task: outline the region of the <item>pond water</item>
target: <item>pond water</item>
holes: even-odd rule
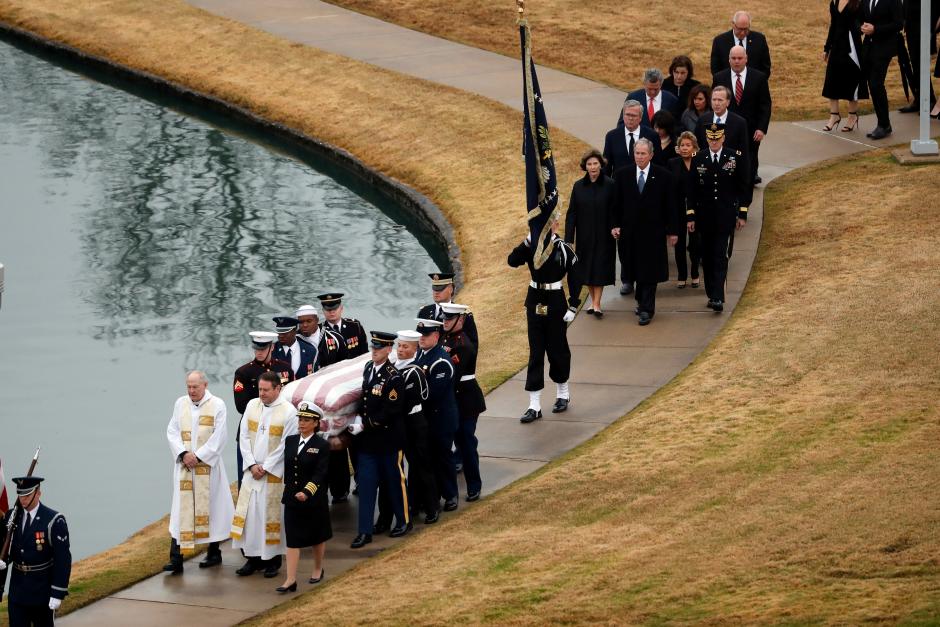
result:
[[[108,548],[169,511],[172,463],[164,432],[176,398],[185,393],[184,372],[198,368],[207,372],[211,391],[226,400],[231,434],[238,421],[231,395],[233,371],[252,357],[247,331],[271,329],[273,315],[287,315],[325,291],[346,292],[346,314],[361,319],[367,329],[412,329],[415,312],[431,298],[426,274],[448,262],[427,237],[416,238],[399,209],[328,164],[299,160],[224,120],[182,114],[155,96],[144,98],[96,81],[0,42],[0,262],[6,266],[6,286],[0,310],[0,460],[7,480],[25,472],[35,447],[43,446],[37,474],[45,477],[43,501],[68,515],[75,559]],[[226,450],[229,477],[234,479],[234,434]]]

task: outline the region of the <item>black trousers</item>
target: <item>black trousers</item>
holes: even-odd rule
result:
[[[330,450],[329,455],[328,473],[329,489],[330,493],[333,498],[342,497],[348,495],[350,487],[350,471],[351,463],[348,449],[341,450]]]
[[[182,564],[183,559],[179,545],[174,538],[171,537],[170,550],[170,562],[176,564]],[[220,543],[218,542],[211,542],[208,546],[207,556],[209,557],[217,555],[221,556]]]
[[[749,160],[751,172],[751,181],[757,180],[758,172],[759,159],[758,155],[761,142],[757,142],[753,140],[753,130],[748,129],[751,134],[749,148],[750,152],[749,156]]]
[[[547,315],[538,315],[532,306],[527,311],[527,325],[529,349],[529,357],[525,387],[525,391],[538,391],[544,388],[544,360],[547,353],[549,364],[549,376],[555,383],[565,383],[569,380],[571,355],[566,336],[567,327],[562,312],[551,312]]]
[[[617,240],[617,246],[618,256],[621,266],[620,275],[622,283],[632,285],[634,281],[634,274],[630,250],[629,238],[624,236]]]
[[[428,441],[429,456],[437,493],[444,499],[449,500],[458,497],[458,488],[455,461],[452,451],[455,433],[452,429],[441,430],[429,428]],[[433,504],[439,507],[439,500]]]
[[[54,612],[44,605],[37,606],[29,605],[24,605],[16,603],[9,603],[8,608],[9,623],[10,627],[52,627],[54,624]]]
[[[426,421],[422,415],[420,419],[415,419],[415,415],[405,416],[407,440],[405,448],[405,455],[408,466],[408,501],[413,511],[423,511],[427,513],[437,512],[440,506],[440,499],[433,473],[430,453],[428,447],[428,437]],[[380,502],[380,516],[382,510]]]
[[[920,65],[920,26],[919,20],[906,25],[906,40],[914,76],[914,80],[912,86],[912,91],[917,98],[919,98],[920,79],[919,71]],[[928,85],[931,109],[936,103],[936,96],[932,85],[932,81],[928,80]]]
[[[655,299],[657,283],[646,283],[638,281],[636,285],[635,297],[639,311],[648,313],[652,317],[655,312]]]
[[[702,249],[702,261],[705,291],[709,299],[725,301],[725,284],[727,276],[728,262],[728,247],[730,234],[706,231],[701,233]]]
[[[461,461],[468,494],[479,493],[482,488],[482,481],[480,471],[478,449],[478,439],[475,434],[479,415],[470,417],[461,417],[455,436],[455,443],[459,460]]]
[[[876,113],[878,126],[885,128],[890,128],[889,103],[885,85],[885,80],[889,66],[894,55],[891,49],[883,50],[875,48],[868,51],[868,73],[867,77],[871,99]]]
[[[700,249],[700,236],[699,232],[687,233],[680,235],[674,250],[675,259],[679,281],[685,281],[689,276],[689,272],[692,279],[699,279],[699,268],[701,256]]]

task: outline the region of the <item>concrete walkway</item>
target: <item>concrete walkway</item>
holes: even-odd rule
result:
[[[533,471],[601,431],[679,373],[705,347],[727,319],[743,292],[757,248],[763,216],[763,191],[756,190],[746,229],[737,235],[729,272],[728,301],[723,316],[706,309],[703,289],[676,289],[674,282],[659,286],[656,320],[648,327],[637,327],[632,297],[621,297],[613,287],[604,291],[604,320],[580,314],[568,331],[573,354],[570,411],[560,416],[546,412],[543,421],[522,426],[517,418],[527,405],[522,372],[487,396],[488,411],[480,418],[478,431],[485,495]],[[412,31],[314,0],[191,0],[192,4],[294,41],[472,92],[517,108],[521,107],[520,61]],[[286,600],[273,591],[281,579],[237,578],[233,572],[243,561],[234,551],[224,551],[224,567],[202,572],[189,563],[184,576],[157,575],[61,619],[60,625],[112,625],[133,623],[137,627],[158,626],[191,622],[204,626],[234,624]],[[569,74],[542,67],[538,71],[550,123],[598,147],[625,97],[624,92]],[[774,123],[761,150],[761,174],[765,182],[800,166],[881,146],[864,138],[864,130],[874,127],[873,119],[863,119],[855,133],[822,133],[823,122]],[[334,577],[360,561],[392,545],[393,541],[382,535],[361,551],[347,548],[355,532],[355,502],[333,508],[334,539],[327,545],[326,578]],[[893,114],[894,141],[907,141],[917,133],[915,116]],[[552,406],[554,390],[551,383],[543,394],[543,406]],[[312,564],[302,560],[299,581],[304,582]],[[301,583],[298,594],[312,587]]]

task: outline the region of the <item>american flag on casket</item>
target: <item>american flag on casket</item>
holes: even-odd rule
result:
[[[288,384],[283,388],[282,397],[292,403],[295,407],[302,401],[313,402],[323,410],[324,418],[320,424],[320,432],[332,436],[338,435],[356,421],[362,394],[363,375],[365,364],[371,360],[369,353],[334,364]],[[394,364],[395,358],[394,354],[389,357]]]

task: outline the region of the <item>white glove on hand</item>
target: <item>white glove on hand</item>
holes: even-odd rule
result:
[[[0,561],[0,572],[4,571],[7,567],[7,564],[1,560]]]
[[[570,307],[564,315],[563,320],[567,323],[569,323],[573,321],[575,317],[575,310],[571,308]]]
[[[61,600],[57,598],[50,598],[48,606],[50,610],[54,611],[58,609],[61,605]]]
[[[349,426],[348,431],[354,435],[357,435],[363,431],[363,427],[361,423],[357,423]]]

